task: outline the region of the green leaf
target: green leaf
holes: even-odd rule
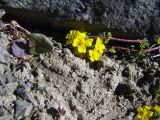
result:
[[[109,43],[109,39],[105,39],[104,43],[105,45]]]
[[[112,36],[111,32],[108,32],[106,36],[109,40],[110,36],[111,38]]]
[[[138,56],[139,59],[144,59],[146,56],[144,49],[143,49],[139,51]]]
[[[142,49],[149,48],[150,45],[148,41],[145,41],[140,43],[140,48]]]
[[[111,33],[112,32],[108,32],[105,36],[106,37],[104,41],[104,44],[108,44],[109,42],[110,37],[112,36]]]
[[[160,38],[159,36],[156,40],[157,44],[160,44]]]
[[[112,48],[108,50],[110,51],[108,52],[115,53],[116,53],[116,50],[113,48]]]
[[[138,58],[141,59],[147,58],[146,57],[145,48],[149,48],[150,45],[148,41],[144,41],[140,43],[140,50],[138,54]],[[144,40],[145,40],[145,39],[144,38]]]
[[[33,33],[28,36],[28,37],[31,41],[32,42],[36,45],[34,46],[29,49],[29,53],[33,55],[42,54],[40,53],[50,52],[51,51],[53,47],[52,43],[49,39],[49,37],[48,39],[45,35],[36,33]]]

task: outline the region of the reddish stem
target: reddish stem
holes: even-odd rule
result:
[[[114,37],[110,37],[109,41],[110,40],[122,42],[135,43],[140,43],[145,41],[147,40],[143,40],[135,39],[137,40],[124,39]],[[87,37],[91,37],[95,39],[98,37],[103,38],[101,39],[106,39],[106,37],[104,36],[98,36],[94,35],[96,36],[89,36]]]
[[[22,27],[20,26],[16,26],[16,28],[27,36],[31,33],[30,32]]]
[[[30,32],[24,28],[20,26],[17,22],[13,20],[13,22],[12,20],[10,24],[7,24],[4,26],[9,27],[14,30],[16,30],[16,28],[19,32],[20,31],[27,36],[31,33]]]
[[[123,47],[117,46],[108,46],[106,47],[117,49],[125,50],[125,51],[138,52],[138,50],[136,49],[131,48],[133,49],[131,49]],[[150,48],[146,50],[144,51],[146,52],[152,52],[160,49],[160,46],[154,48]]]
[[[123,39],[112,37],[110,37],[110,40],[123,42],[134,43],[138,43],[146,41],[144,40],[135,40]]]
[[[124,50],[127,51],[137,52],[139,50],[135,49],[131,49],[123,47],[117,46],[112,46],[111,48]]]

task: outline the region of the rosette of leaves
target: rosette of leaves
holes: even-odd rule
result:
[[[52,43],[45,35],[37,33],[33,33],[29,34],[27,39],[21,38],[18,39],[13,41],[11,44],[11,48],[13,55],[17,57],[17,58],[21,58],[27,60],[30,58],[30,55],[35,55],[40,54],[51,51],[53,47]]]

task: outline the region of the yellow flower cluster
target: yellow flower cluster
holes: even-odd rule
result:
[[[137,108],[138,115],[137,113],[137,118],[141,120],[150,120],[150,118],[154,117],[154,115],[158,113],[159,115],[160,113],[160,106],[156,105],[153,107],[153,108],[149,106],[146,106]]]
[[[105,44],[104,46],[102,39],[99,37],[97,37],[96,42],[94,49],[90,50],[89,51],[90,60],[91,62],[98,61],[102,55],[104,51],[105,48]]]
[[[149,120],[153,115],[153,111],[151,111],[151,107],[149,106],[143,106],[145,107],[141,107],[137,108],[137,113],[138,111],[137,118],[139,118],[141,120]]]
[[[160,113],[160,106],[156,105],[155,105],[153,109],[154,109],[155,112]]]
[[[69,34],[67,34],[66,39],[67,39],[66,44],[67,45],[71,45],[74,49],[75,47],[77,51],[75,51],[79,53],[77,54],[86,54],[87,57],[87,54],[91,62],[98,61],[102,55],[104,51],[105,47],[105,46],[102,39],[99,37],[96,38],[96,42],[97,43],[93,44],[93,38],[90,38],[88,37],[86,32],[82,32],[75,30],[71,30]]]
[[[71,30],[69,35],[68,33],[66,37],[67,40],[66,45],[72,44],[71,45],[75,48],[77,48],[79,53],[86,53],[86,48],[92,46],[93,39],[91,38],[87,38],[86,32],[82,32],[82,33],[78,31],[74,30]]]

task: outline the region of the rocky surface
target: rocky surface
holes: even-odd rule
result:
[[[58,107],[62,106],[66,111],[66,115],[61,119],[68,120],[135,120],[135,108],[144,104],[149,104],[156,90],[159,89],[160,83],[160,71],[158,63],[148,63],[146,60],[139,64],[133,62],[131,63],[124,61],[118,61],[108,58],[104,55],[101,63],[92,64],[75,56],[70,50],[54,40],[52,40],[54,46],[52,52],[33,57],[34,61],[33,63],[26,62],[22,64],[20,60],[13,56],[8,48],[8,46],[12,40],[10,36],[2,31],[0,33],[0,96],[0,120],[5,120],[20,119],[31,115],[34,108],[37,108],[37,117],[43,120],[51,120],[56,118]]]
[[[29,21],[35,24],[39,22],[41,25],[45,25],[52,26],[65,27],[86,29],[88,31],[110,31],[116,35],[123,36],[136,37],[143,36],[141,37],[148,36],[153,36],[160,33],[160,4],[159,0],[60,0],[62,1],[56,0],[44,0],[46,1],[40,0],[0,0],[1,6],[6,8],[9,15],[15,16],[19,18],[24,21]]]
[[[85,59],[81,59],[75,56],[72,51],[64,46],[60,39],[55,36],[48,36],[53,37],[52,41],[53,45],[53,50],[49,53],[33,56],[31,62],[24,62],[13,55],[10,50],[11,36],[1,29],[0,34],[0,115],[0,120],[18,120],[29,117],[33,120],[57,120],[58,113],[64,109],[66,111],[65,115],[60,119],[65,120],[135,120],[136,108],[143,105],[149,105],[154,96],[155,92],[160,88],[160,71],[158,63],[145,60],[137,62],[135,61],[128,61],[124,59],[120,60],[109,58],[104,54],[100,62],[95,63],[91,63]],[[62,27],[64,29],[69,28],[77,28],[84,30],[96,32],[105,31],[111,31],[116,36],[125,36],[137,38],[139,36],[154,36],[160,32],[159,14],[160,14],[159,7],[160,3],[159,0],[60,0],[62,1],[54,0],[0,0],[1,8],[5,8],[7,13],[5,17],[17,18],[18,22],[26,22],[28,26],[37,24],[37,30],[42,26],[46,26],[47,29],[55,27],[57,31]],[[60,36],[65,36],[62,30]],[[31,27],[32,32],[35,32]]]

